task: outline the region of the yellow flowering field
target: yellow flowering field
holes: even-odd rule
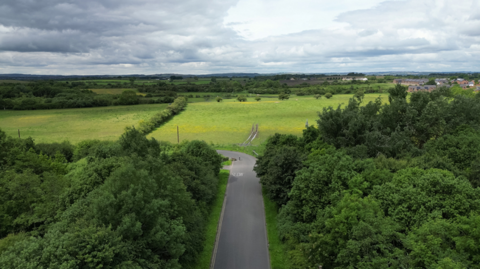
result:
[[[240,103],[234,99],[227,99],[219,103],[213,101],[188,104],[187,109],[153,132],[148,136],[161,140],[177,143],[177,124],[180,132],[180,141],[197,139],[216,144],[241,143],[248,138],[253,124],[259,124],[259,136],[254,140],[254,144],[258,144],[265,140],[271,135],[277,133],[301,135],[307,120],[311,124],[315,124],[318,117],[317,113],[325,107],[331,106],[336,107],[341,104],[347,104],[352,95],[335,95],[330,99],[321,98],[317,100],[311,96],[299,97],[294,96],[288,100],[281,101],[274,98],[264,98],[257,103],[252,96],[245,102]],[[366,94],[364,102],[372,101],[380,95],[384,103],[387,99],[387,94]]]

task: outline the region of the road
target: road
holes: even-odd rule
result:
[[[219,239],[216,243],[216,253],[214,253],[214,269],[270,269],[265,222],[265,216],[261,185],[253,170],[256,160],[254,157],[243,153],[219,150],[217,152],[225,156],[237,159],[232,166],[228,183],[225,208],[221,222]]]

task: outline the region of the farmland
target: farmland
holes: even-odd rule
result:
[[[149,135],[157,139],[173,142],[177,142],[177,124],[180,131],[180,140],[203,140],[209,143],[221,144],[240,143],[247,139],[253,124],[259,124],[259,136],[255,139],[254,144],[258,144],[265,140],[271,135],[278,133],[301,135],[307,119],[313,125],[318,117],[317,112],[328,106],[336,107],[341,104],[346,104],[353,95],[337,95],[328,100],[323,98],[317,100],[312,97],[294,97],[289,100],[281,101],[275,98],[263,98],[259,103],[251,97],[245,102],[240,103],[234,99],[227,99],[220,103],[212,102],[206,102],[190,103],[186,110]],[[365,102],[372,101],[379,96],[385,101],[387,94],[372,94],[365,96]]]
[[[153,132],[148,136],[161,140],[176,142],[176,125],[180,130],[180,140],[203,140],[210,143],[221,144],[241,143],[247,138],[253,124],[259,124],[259,135],[255,140],[255,144],[260,143],[276,132],[301,135],[306,119],[313,125],[318,117],[317,112],[328,106],[336,107],[340,104],[346,104],[353,95],[336,95],[328,100],[323,98],[316,100],[312,96],[298,97],[293,97],[289,100],[281,101],[272,95],[270,99],[264,96],[260,102],[255,101],[250,96],[247,101],[240,103],[234,99],[225,99],[220,103],[212,101],[207,102],[202,98],[194,98],[195,103],[189,103],[187,109]],[[123,131],[125,126],[136,125],[139,120],[150,118],[155,113],[164,109],[168,104],[150,104],[152,105],[119,106],[73,109],[22,111],[0,111],[0,125],[2,130],[13,136],[17,135],[17,129],[20,129],[22,137],[32,136],[37,142],[56,142],[66,140],[75,143],[87,139],[116,140]],[[380,95],[385,100],[387,94],[366,94],[365,102],[371,101]]]
[[[23,138],[30,136],[37,142],[60,142],[66,140],[75,143],[88,139],[111,140],[116,140],[124,131],[125,126],[130,126],[136,124],[139,120],[148,118],[159,111],[163,110],[168,104],[153,104],[151,105],[123,106],[97,107],[93,108],[64,109],[46,110],[22,111],[0,111],[0,128],[11,136],[17,136],[17,130],[20,129],[22,139]]]

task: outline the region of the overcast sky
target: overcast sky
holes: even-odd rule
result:
[[[370,0],[202,0],[69,0],[0,0],[0,73],[54,74],[134,74],[179,73],[198,74],[236,72],[309,72],[428,71],[480,71],[480,0],[404,0],[392,1]]]

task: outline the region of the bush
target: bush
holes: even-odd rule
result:
[[[239,102],[243,102],[247,101],[247,98],[245,96],[241,95],[237,97],[237,99]]]
[[[260,101],[261,99],[261,98],[257,96],[258,97],[255,97],[256,102],[257,101]]]
[[[333,95],[333,94],[329,92],[330,93],[326,93],[325,96],[325,98],[330,99]]]
[[[284,93],[280,93],[278,98],[280,99],[278,100],[288,100],[290,96],[289,95],[289,94]]]
[[[320,94],[316,94],[314,95],[315,99],[317,99],[321,98],[321,95]]]
[[[223,98],[222,98],[218,96],[218,98],[217,96],[215,100],[218,102],[222,102],[223,100]]]

